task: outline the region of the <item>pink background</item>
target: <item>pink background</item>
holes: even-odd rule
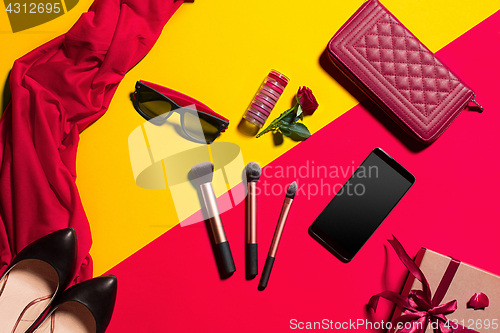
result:
[[[267,289],[262,292],[256,291],[260,276],[250,281],[245,280],[244,263],[244,202],[221,216],[223,220],[238,271],[227,280],[220,280],[205,225],[201,223],[182,228],[177,226],[111,270],[119,278],[119,291],[115,315],[107,332],[236,332],[289,331],[291,318],[301,321],[345,321],[369,318],[374,321],[389,320],[393,306],[383,300],[375,316],[365,309],[371,295],[387,289],[399,292],[406,277],[405,269],[385,240],[395,234],[412,257],[422,246],[500,275],[500,265],[497,257],[500,252],[498,220],[500,206],[497,201],[500,176],[498,171],[499,123],[500,117],[497,82],[500,77],[500,12],[492,16],[438,52],[438,56],[456,72],[475,92],[486,111],[482,114],[464,111],[442,137],[426,149],[420,149],[384,116],[379,111],[374,114],[359,105],[271,163],[267,168],[273,170],[278,166],[304,166],[308,161],[318,166],[358,166],[374,147],[380,147],[416,176],[416,183],[350,264],[341,263],[308,235],[308,227],[331,199],[330,195],[308,197],[299,192],[292,206]],[[259,266],[261,272],[284,197],[261,195],[259,199]],[[260,182],[277,183],[284,187],[294,179],[263,176]],[[300,185],[319,184],[319,178],[298,179]],[[347,178],[341,177],[328,182],[344,183]]]

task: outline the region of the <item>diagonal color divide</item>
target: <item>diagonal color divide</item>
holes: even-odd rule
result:
[[[299,168],[314,161],[316,166],[337,166],[358,165],[374,147],[380,146],[415,175],[417,182],[350,264],[341,263],[308,235],[307,228],[328,203],[332,195],[316,195],[313,200],[307,200],[307,195],[298,190],[283,236],[268,287],[264,292],[257,291],[258,280],[245,281],[244,257],[244,224],[245,208],[242,204],[222,215],[237,270],[228,280],[220,280],[204,226],[199,224],[185,228],[175,227],[109,271],[120,278],[118,297],[112,321],[107,332],[291,332],[291,319],[319,321],[326,317],[336,323],[370,319],[371,323],[389,319],[392,305],[371,313],[367,313],[365,305],[372,295],[386,289],[399,291],[407,270],[397,265],[398,259],[383,247],[391,234],[400,235],[406,247],[415,253],[422,246],[437,249],[494,274],[500,274],[500,268],[491,255],[499,252],[497,217],[500,213],[495,185],[500,182],[497,151],[500,144],[498,125],[500,121],[499,104],[494,83],[500,75],[497,55],[500,51],[500,11],[437,53],[440,59],[452,68],[474,90],[485,108],[485,113],[463,112],[442,137],[426,149],[416,152],[407,148],[395,134],[399,127],[394,124],[388,128],[360,105],[354,108],[266,166],[259,182],[259,189],[265,181],[286,184],[292,179],[279,178],[275,171],[281,166]],[[282,196],[260,197],[258,235],[260,268],[270,243],[283,200]],[[316,184],[318,177],[301,177],[302,184]],[[382,332],[362,326],[358,332]],[[346,175],[334,181],[343,184],[350,175]],[[483,333],[497,331],[479,329]]]
[[[5,7],[13,33],[21,31],[43,24],[63,15],[76,6],[79,0],[39,0],[31,2],[27,2],[26,0],[4,0]]]
[[[102,274],[179,223],[170,189],[150,190],[137,186],[132,175],[127,139],[132,130],[143,122],[130,105],[129,93],[138,79],[148,79],[190,94],[230,120],[231,126],[219,139],[238,144],[246,162],[255,161],[264,166],[295,146],[294,142],[286,141],[280,146],[274,146],[272,135],[256,139],[241,135],[235,128],[269,68],[276,67],[288,75],[292,80],[274,111],[272,119],[288,108],[298,85],[307,85],[312,88],[320,103],[320,109],[306,121],[311,132],[316,132],[354,106],[357,101],[321,67],[319,56],[332,36],[363,2],[310,2],[304,7],[303,2],[291,1],[284,7],[282,1],[256,0],[251,6],[246,2],[219,1],[215,4],[202,1],[182,8],[168,25],[152,52],[126,76],[120,85],[107,114],[83,133],[79,148],[77,165],[80,194],[91,224],[94,244],[91,251],[96,275]],[[430,0],[410,1],[382,0],[385,6],[434,52],[438,50],[495,12],[500,9],[499,0],[457,1],[451,8],[446,0]],[[264,19],[271,16],[275,25],[287,27],[278,39],[259,37],[269,35],[269,25],[249,24],[248,19]],[[22,34],[5,35],[14,46],[16,35],[27,39],[28,35]],[[37,46],[36,41],[24,41],[18,48],[24,50],[29,45]],[[351,140],[352,133],[334,144],[343,145]],[[267,52],[249,51],[249,45],[257,45]],[[300,25],[290,25],[289,17],[300,18]],[[66,16],[53,22],[61,22],[76,14],[74,10]],[[186,232],[199,224],[180,229]],[[158,207],[148,212],[144,207]],[[197,50],[204,50],[202,58]],[[9,57],[4,65],[12,63]],[[60,32],[64,32],[67,26],[61,27]],[[296,48],[290,48],[300,42]]]

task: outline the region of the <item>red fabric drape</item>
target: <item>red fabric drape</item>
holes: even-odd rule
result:
[[[75,283],[92,277],[92,263],[89,254],[92,240],[88,221],[84,212],[76,185],[75,161],[80,132],[104,114],[119,83],[125,74],[148,53],[158,38],[165,24],[183,2],[173,0],[96,0],[90,8],[67,33],[45,44],[22,57],[15,62],[10,75],[10,88],[12,100],[0,120],[0,274],[4,271],[16,253],[35,240],[51,232],[68,227],[73,227],[77,231],[78,243]]]

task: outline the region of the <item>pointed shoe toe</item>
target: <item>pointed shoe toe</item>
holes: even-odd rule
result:
[[[32,325],[40,319],[45,311],[58,295],[63,292],[71,280],[76,253],[76,237],[74,229],[68,228],[50,234],[32,243],[19,252],[0,279],[0,333],[24,333]]]
[[[57,273],[60,280],[61,292],[65,289],[70,282],[73,274],[76,255],[76,247],[77,243],[75,230],[72,228],[67,228],[52,233],[43,237],[24,248],[15,258],[11,266],[15,265],[19,262],[26,259],[39,260],[47,263],[53,267]]]
[[[115,276],[111,275],[107,275],[88,280],[73,286],[59,296],[52,306],[50,311],[42,323],[35,328],[32,333],[103,333],[105,332],[111,320],[115,304],[117,292],[117,280]]]

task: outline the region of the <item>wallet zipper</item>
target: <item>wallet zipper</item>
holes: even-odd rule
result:
[[[482,105],[478,103],[475,99],[475,94],[474,92],[472,98],[469,103],[472,103],[480,110],[477,112],[482,113],[483,113],[484,109]]]

